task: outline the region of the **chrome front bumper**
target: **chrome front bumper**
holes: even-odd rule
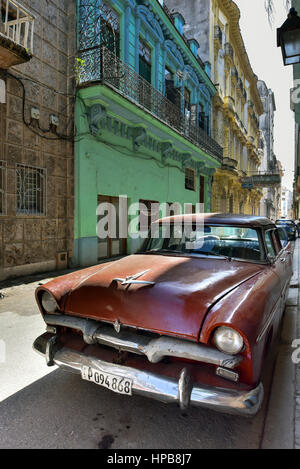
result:
[[[86,344],[96,344],[105,345],[118,350],[130,352],[139,355],[145,355],[151,363],[158,363],[165,357],[171,357],[182,358],[215,365],[231,370],[238,366],[243,359],[240,355],[233,356],[223,353],[218,350],[196,343],[172,337],[163,336],[154,339],[146,336],[141,336],[133,331],[127,330],[123,330],[117,333],[112,327],[96,321],[65,315],[45,315],[44,320],[48,326],[60,326],[78,330],[82,332],[84,340]]]
[[[260,409],[263,399],[264,392],[262,383],[256,388],[250,391],[240,391],[232,389],[203,386],[193,385],[191,381],[186,368],[182,370],[178,381],[167,377],[133,368],[107,362],[100,359],[77,352],[67,348],[58,349],[56,343],[56,337],[54,336],[47,340],[42,336],[37,339],[33,345],[34,350],[46,357],[46,361],[48,366],[56,365],[68,371],[80,374],[83,366],[87,366],[102,372],[109,373],[132,380],[133,384],[132,388],[133,394],[144,396],[166,403],[178,403],[183,411],[190,405],[208,408],[216,411],[243,416],[254,416]]]

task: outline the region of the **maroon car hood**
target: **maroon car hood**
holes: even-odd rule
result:
[[[202,323],[209,308],[227,293],[240,284],[258,273],[263,269],[262,265],[219,259],[178,257],[158,255],[132,255],[106,265],[101,265],[100,269],[78,283],[71,291],[66,299],[64,310],[66,314],[72,314],[110,322],[114,322],[118,319],[122,324],[153,331],[164,334],[169,334],[188,338],[197,341]],[[125,278],[147,270],[150,270],[137,280],[155,281],[155,285],[132,285],[122,286],[120,282],[114,281],[115,278]]]

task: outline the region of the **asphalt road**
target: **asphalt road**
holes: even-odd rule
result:
[[[0,339],[6,343],[6,363],[0,363],[0,448],[80,448],[143,449],[154,448],[158,449],[227,448],[259,448],[262,444],[268,407],[270,386],[273,372],[273,361],[268,364],[263,380],[266,396],[262,410],[254,419],[250,419],[220,414],[208,410],[192,408],[187,416],[183,416],[176,405],[166,405],[140,397],[129,397],[116,394],[98,386],[81,380],[80,376],[61,371],[57,367],[47,368],[43,358],[32,350],[32,343],[37,336],[44,332],[45,328],[34,299],[34,291],[39,282],[18,285],[1,290],[6,296],[0,300]]]

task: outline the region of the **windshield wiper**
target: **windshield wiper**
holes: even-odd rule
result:
[[[196,253],[195,251],[195,254],[203,255],[207,255],[207,256],[211,255],[212,256],[224,258],[232,260],[231,259],[231,258],[232,257],[228,256],[218,253],[216,253],[211,251],[209,252],[200,252]]]
[[[168,253],[172,253],[181,254],[185,253],[183,251],[179,251],[171,249],[155,249],[151,250],[142,252],[139,252],[139,254],[153,254]]]

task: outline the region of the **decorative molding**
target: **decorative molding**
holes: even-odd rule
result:
[[[88,120],[91,133],[95,136],[98,134],[100,124],[103,125],[103,122],[106,120],[107,116],[107,111],[105,107],[100,104],[94,104],[88,108],[86,113]]]
[[[203,162],[197,162],[196,165],[196,173],[198,178],[205,170],[204,171],[205,165],[205,163]]]
[[[197,75],[194,70],[190,65],[185,65],[184,70],[184,72],[186,72],[193,83],[195,87],[196,86],[198,88],[200,87],[200,83],[198,79]]]
[[[174,61],[176,62],[179,67],[183,69],[184,67],[184,60],[181,53],[174,42],[173,41],[168,39],[164,43],[165,48],[168,54],[168,51]]]
[[[134,9],[136,6],[136,0],[124,0],[126,5],[131,8]]]
[[[141,5],[136,8],[137,14],[152,33],[160,43],[164,43],[164,35],[161,27],[154,14],[146,7],[142,5]]]
[[[186,168],[190,165],[194,168],[194,163],[192,159],[192,155],[189,153],[183,153],[182,156],[182,169],[184,172]]]
[[[135,152],[136,151],[138,151],[141,145],[143,145],[146,139],[147,133],[146,135],[146,130],[142,127],[134,127],[132,130],[133,143]]]
[[[205,167],[205,162],[201,159],[200,155],[187,152],[181,152],[176,149],[171,141],[167,140],[162,142],[155,138],[147,134],[147,130],[142,126],[133,127],[123,122],[117,118],[109,115],[106,107],[99,103],[86,107],[85,117],[87,117],[91,135],[94,137],[101,137],[100,129],[125,139],[133,143],[134,151],[139,151],[142,146],[151,151],[160,154],[161,161],[165,166],[168,158],[179,163],[179,170],[185,171],[186,166],[189,166],[196,171],[197,175],[208,175],[209,168]],[[211,170],[215,173],[215,168]]]
[[[163,142],[161,146],[162,152],[162,163],[165,164],[167,159],[172,153],[174,149],[173,150],[173,146],[171,142]]]

